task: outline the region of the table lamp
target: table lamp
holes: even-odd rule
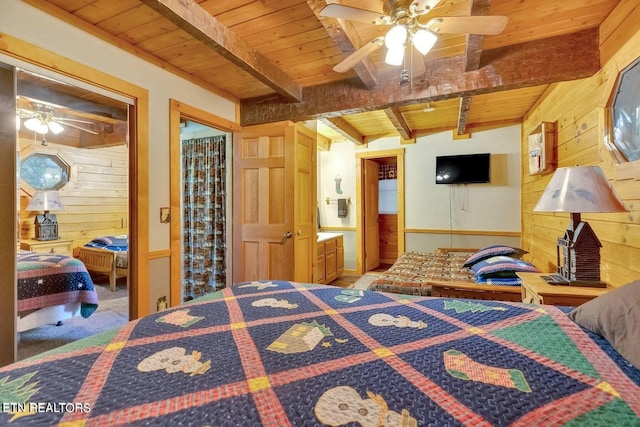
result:
[[[55,240],[59,239],[58,232],[58,224],[56,215],[48,212],[62,210],[64,207],[59,197],[58,192],[54,190],[48,191],[36,191],[25,210],[34,211],[44,211],[44,214],[37,214],[35,220],[35,240]]]
[[[571,220],[563,237],[557,239],[557,265],[558,273],[562,278],[566,285],[598,287],[606,287],[605,283],[600,280],[600,252],[601,244],[589,224],[581,220],[581,212],[596,213],[623,212],[628,211],[599,166],[577,166],[557,169],[534,209],[534,212],[566,212],[571,214]]]

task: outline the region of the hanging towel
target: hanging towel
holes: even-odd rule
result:
[[[348,201],[344,198],[339,198],[338,200],[337,198],[338,208],[338,217],[341,218],[346,218],[348,213],[347,202]]]

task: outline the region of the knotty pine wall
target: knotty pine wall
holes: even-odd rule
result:
[[[602,68],[598,73],[590,78],[577,81],[552,85],[535,107],[526,115],[522,129],[522,237],[523,247],[530,252],[527,259],[546,271],[556,271],[556,240],[564,234],[569,222],[569,214],[534,213],[533,209],[553,174],[528,176],[527,135],[542,121],[556,122],[558,166],[563,167],[578,165],[599,165],[631,212],[602,214],[583,214],[582,219],[590,223],[603,246],[601,250],[601,278],[615,287],[640,278],[640,171],[640,161],[617,165],[603,143],[608,133],[609,103],[619,72],[640,56],[640,6],[639,2],[623,0],[600,27],[600,52]]]
[[[21,159],[34,152],[56,154],[71,166],[69,182],[59,190],[61,200],[65,207],[63,211],[56,212],[60,238],[74,240],[73,247],[78,247],[95,237],[106,235],[115,235],[128,234],[128,149],[126,144],[103,148],[80,148],[48,142],[46,147],[31,139],[20,139],[20,155]],[[21,239],[33,239],[35,215],[42,212],[25,211],[30,196],[24,191],[20,191],[20,205]]]

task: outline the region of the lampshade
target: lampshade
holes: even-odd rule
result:
[[[623,212],[628,211],[599,166],[577,166],[573,167],[558,168],[552,178],[534,209],[537,212],[563,212],[576,213],[593,212],[597,213],[614,212]]]
[[[385,57],[385,63],[392,65],[399,66],[397,65],[402,65],[404,57],[404,46],[399,46],[397,47],[389,48]]]
[[[406,41],[408,33],[406,28],[402,25],[396,25],[390,29],[385,36],[385,44],[388,49],[397,48],[404,45]]]
[[[426,55],[433,47],[437,40],[437,36],[431,32],[423,29],[420,29],[414,33],[412,37],[412,43],[416,48],[422,55]]]
[[[55,135],[59,134],[64,131],[64,128],[58,123],[54,121],[51,121],[47,123],[49,130],[51,130]]]
[[[43,134],[47,133],[49,129],[46,123],[42,122],[39,118],[33,117],[26,120],[25,120],[24,124],[27,129]]]
[[[30,201],[25,210],[32,211],[56,211],[64,209],[64,207],[59,197],[58,191],[52,190],[48,191],[37,191]]]

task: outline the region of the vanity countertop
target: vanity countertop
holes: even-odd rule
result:
[[[322,242],[334,238],[339,237],[344,235],[342,233],[322,232],[318,232],[317,235],[317,240],[318,242]]]

